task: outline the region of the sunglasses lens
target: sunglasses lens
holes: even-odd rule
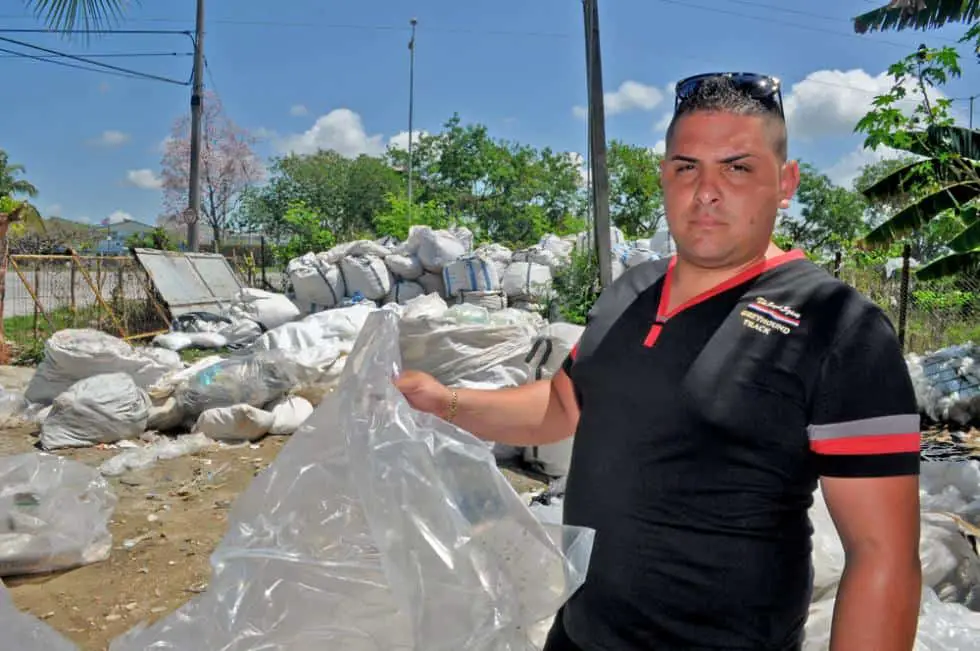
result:
[[[714,73],[694,76],[681,81],[676,86],[676,101],[680,103],[695,94],[700,86],[707,80],[719,76],[727,77],[739,91],[746,94],[754,99],[779,106],[779,102],[776,98],[779,92],[779,82],[771,77],[754,73]]]

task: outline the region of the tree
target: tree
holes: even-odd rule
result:
[[[866,133],[865,146],[873,149],[883,145],[908,152],[917,158],[863,190],[863,194],[873,201],[902,199],[902,207],[864,237],[864,241],[871,245],[887,245],[900,238],[920,231],[931,222],[938,222],[948,230],[945,244],[951,251],[917,270],[918,277],[925,279],[951,275],[980,265],[980,222],[976,202],[980,195],[980,176],[976,173],[980,160],[980,133],[955,126],[950,112],[951,100],[932,98],[932,91],[960,74],[959,55],[953,47],[933,49],[921,45],[919,50],[890,67],[893,85],[889,92],[876,97],[873,109],[856,125],[856,130]],[[920,100],[911,114],[903,113],[897,105],[908,98],[910,86]]]
[[[893,0],[887,5],[865,13],[853,19],[856,33],[865,33],[879,31],[902,31],[908,29],[925,30],[931,28],[940,28],[951,22],[972,23],[980,19],[980,0]]]
[[[610,186],[610,216],[613,223],[631,238],[652,234],[657,231],[663,216],[663,202],[660,184],[660,162],[663,158],[648,148],[613,140],[609,145],[607,156]]]
[[[270,167],[270,180],[264,187],[251,189],[243,199],[241,221],[245,227],[258,230],[273,238],[290,237],[297,232],[284,217],[297,206],[302,206],[316,215],[322,229],[330,231],[340,240],[348,240],[373,230],[375,215],[389,209],[388,194],[404,192],[399,174],[382,159],[364,155],[351,160],[334,151],[322,150],[312,154],[292,154],[274,159]]]
[[[243,191],[263,178],[263,168],[252,149],[254,140],[248,132],[238,126],[224,114],[221,103],[213,93],[206,93],[203,99],[201,167],[201,220],[212,232],[216,250],[220,246],[223,235],[230,225]],[[167,141],[161,164],[162,170],[164,213],[159,221],[162,225],[183,224],[182,215],[186,214],[189,192],[190,166],[190,116],[183,116],[175,122],[171,137]]]
[[[38,194],[37,188],[28,181],[18,177],[24,173],[25,169],[23,165],[10,163],[8,155],[4,150],[0,149],[0,197],[10,197],[14,195],[23,195],[33,198]]]
[[[834,184],[829,177],[807,163],[802,163],[800,185],[796,194],[796,201],[802,206],[799,217],[786,216],[779,221],[778,232],[794,245],[812,253],[829,253],[854,240],[863,231],[866,204],[861,195],[849,189]]]
[[[28,6],[33,6],[36,15],[43,18],[50,28],[60,31],[69,31],[76,28],[79,24],[84,29],[95,29],[109,26],[113,20],[121,17],[125,6],[130,3],[126,0],[27,0]]]

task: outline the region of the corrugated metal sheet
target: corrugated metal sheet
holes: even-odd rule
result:
[[[178,253],[138,248],[133,250],[137,259],[147,272],[153,284],[162,297],[173,316],[197,311],[220,312],[222,306],[227,305],[243,285],[223,255],[208,253]]]

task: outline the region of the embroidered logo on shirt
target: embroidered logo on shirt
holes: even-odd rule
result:
[[[750,302],[746,308],[740,312],[744,326],[767,335],[775,331],[785,335],[800,325],[801,314],[787,306],[774,303],[758,296],[754,301]]]

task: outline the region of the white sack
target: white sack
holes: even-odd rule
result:
[[[29,402],[48,404],[79,380],[100,374],[122,372],[130,375],[138,387],[149,387],[173,369],[120,339],[94,329],[65,329],[55,333],[45,342],[45,354],[35,374],[26,388],[24,396]]]
[[[568,262],[573,249],[575,241],[574,236],[569,240],[563,239],[553,234],[549,234],[542,237],[538,244],[539,247],[548,251],[556,257],[564,262]]]
[[[275,435],[290,435],[300,428],[312,414],[314,410],[313,405],[303,397],[293,395],[274,402],[267,406],[267,410],[271,412],[273,420],[268,433]]]
[[[409,246],[417,246],[417,254],[425,270],[430,272],[439,273],[448,265],[467,253],[467,246],[448,231],[440,230],[436,231],[426,226],[412,227],[409,239]]]
[[[457,297],[457,304],[461,304],[474,305],[485,309],[490,312],[499,311],[507,308],[507,297],[505,293],[501,291],[491,291],[487,292],[479,291],[461,292]]]
[[[0,576],[51,572],[102,561],[108,558],[112,544],[108,524],[117,501],[105,479],[94,469],[82,463],[53,455],[38,453],[27,453],[0,458]],[[15,649],[24,648],[9,646],[8,630],[3,627],[4,648]]]
[[[243,404],[259,407],[285,395],[297,383],[296,370],[285,351],[271,350],[257,350],[251,354],[220,361],[205,368],[176,388],[174,395],[187,418],[194,418],[210,408],[227,407]]]
[[[443,280],[446,297],[454,297],[463,292],[471,292],[476,291],[485,292],[497,290],[500,286],[500,279],[496,268],[491,262],[475,256],[466,256],[446,266],[443,271]]]
[[[152,343],[156,346],[172,351],[177,352],[193,346],[193,341],[189,334],[180,332],[169,332],[164,334],[158,335],[154,338]]]
[[[234,319],[249,319],[260,324],[267,329],[271,329],[300,317],[299,309],[286,295],[253,288],[243,288],[236,294],[228,311],[230,316]]]
[[[51,410],[41,427],[40,442],[43,448],[47,450],[62,448],[85,447],[100,443],[109,443],[139,437],[146,429],[151,403],[147,392],[138,387],[130,376],[122,373],[96,375],[79,381],[55,399]]]
[[[426,294],[436,294],[444,298],[446,297],[444,280],[441,273],[431,273],[427,272],[420,276],[418,281],[423,287]]]
[[[416,255],[389,254],[384,259],[386,265],[394,276],[407,280],[414,280],[421,276],[424,272],[421,262]]]
[[[335,264],[329,264],[311,252],[290,261],[287,266],[287,272],[293,287],[298,303],[311,311],[331,308],[339,304],[346,292],[345,282],[339,267]]]
[[[377,301],[385,298],[391,288],[391,275],[382,258],[371,256],[349,256],[342,259],[340,263],[346,284],[347,296],[352,297],[359,293],[368,300]]]
[[[211,408],[201,412],[193,428],[191,433],[200,433],[214,440],[237,441],[255,441],[268,434],[274,422],[273,413],[245,404],[237,404],[232,406]]]
[[[907,364],[920,410],[933,420],[939,422],[950,422],[963,425],[980,420],[980,345],[966,344],[947,347],[924,356],[913,354],[908,355]]]
[[[551,271],[548,266],[524,262],[515,262],[509,266],[502,280],[502,289],[509,298],[546,298],[550,293],[552,281]]]
[[[512,261],[513,253],[510,249],[502,245],[494,243],[481,245],[475,252],[476,255],[483,259],[491,261],[497,270],[498,278],[502,278],[507,268]]]
[[[402,319],[400,327],[402,352],[405,368],[428,372],[447,385],[469,382],[489,383],[499,387],[523,385],[528,381],[529,367],[525,359],[535,332],[529,325],[492,325],[470,324],[460,325],[451,315],[460,314],[459,309],[475,306],[453,306],[442,318]]]
[[[391,303],[403,304],[412,299],[416,298],[425,294],[425,289],[420,283],[410,280],[403,280],[393,283],[390,292],[386,298],[386,302]]]
[[[543,342],[536,345],[535,355],[531,366],[536,367],[541,364],[542,377],[549,378],[557,373],[584,331],[584,326],[559,322],[550,324],[544,327],[536,338]]]
[[[567,259],[554,253],[552,250],[544,248],[540,246],[533,246],[523,250],[513,253],[513,262],[528,262],[548,267],[554,274],[567,263]]]
[[[346,245],[343,257],[356,256],[370,256],[384,258],[391,253],[390,249],[384,245],[378,242],[369,240],[357,240]]]
[[[143,347],[138,349],[141,353],[154,360],[161,365],[165,367],[170,371],[177,370],[183,368],[183,363],[180,356],[177,352],[163,348]]]

